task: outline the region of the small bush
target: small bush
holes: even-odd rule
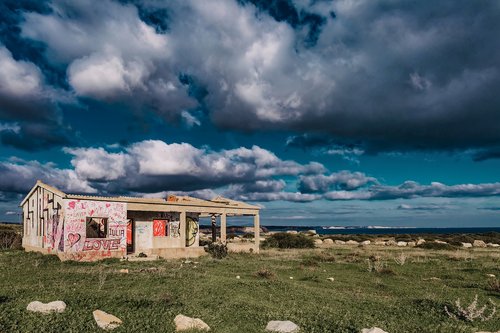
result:
[[[254,234],[250,233],[246,233],[242,235],[241,238],[246,239],[250,239],[254,238]]]
[[[490,291],[496,292],[500,293],[500,281],[498,278],[494,277],[492,278],[490,278],[488,282],[487,289]]]
[[[300,248],[314,248],[314,240],[304,235],[300,234],[277,233],[268,237],[262,244],[262,248],[279,248],[283,249]]]
[[[456,248],[456,247],[449,244],[438,243],[432,242],[426,242],[417,246],[419,248],[425,249],[440,250],[455,250]]]
[[[0,249],[21,249],[22,247],[22,236],[11,229],[3,229],[1,230],[0,231]]]
[[[455,309],[451,308],[450,310],[446,305],[444,308],[447,315],[451,318],[458,320],[463,320],[471,322],[478,320],[483,321],[487,321],[493,318],[496,312],[496,306],[491,299],[488,300],[491,306],[489,310],[489,314],[486,314],[489,305],[485,305],[481,307],[478,304],[478,296],[476,293],[474,300],[470,305],[465,308],[461,307],[460,299],[455,300]]]
[[[210,243],[205,247],[205,251],[209,253],[214,259],[222,259],[226,257],[228,253],[228,249],[226,244],[220,243]]]
[[[275,278],[276,274],[267,268],[262,268],[255,272],[255,276],[266,279],[271,279]]]

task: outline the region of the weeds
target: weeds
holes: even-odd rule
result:
[[[498,278],[494,277],[488,280],[488,283],[487,288],[489,291],[498,292],[500,293],[500,281]]]
[[[209,253],[214,259],[221,259],[225,258],[228,254],[228,249],[226,244],[220,243],[210,243],[205,247],[205,251]]]
[[[496,307],[492,300],[488,299],[489,303],[491,304],[491,308],[489,311],[489,315],[486,314],[488,306],[489,305],[485,305],[481,307],[478,307],[478,295],[476,294],[472,303],[464,309],[461,305],[460,299],[455,300],[455,309],[450,311],[447,306],[444,307],[446,314],[451,318],[458,320],[463,320],[467,321],[472,322],[476,320],[485,321],[489,320],[493,318],[496,312]]]
[[[99,269],[98,276],[98,290],[100,291],[103,287],[106,281],[107,277],[107,273],[104,268],[104,267],[101,266]]]
[[[266,279],[271,279],[275,278],[276,274],[267,268],[262,268],[255,272],[255,276]]]
[[[398,256],[394,258],[395,263],[401,266],[405,265],[406,261],[407,261],[408,257],[404,252],[401,252]]]

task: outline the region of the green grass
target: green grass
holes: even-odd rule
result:
[[[216,332],[263,332],[268,320],[291,320],[300,326],[303,332],[360,332],[363,327],[378,326],[391,333],[436,333],[491,331],[500,330],[500,319],[498,315],[490,321],[470,323],[449,318],[444,311],[444,306],[453,304],[458,297],[468,305],[478,293],[480,304],[485,304],[489,298],[496,302],[500,311],[500,292],[492,289],[486,274],[500,275],[500,251],[488,249],[441,251],[419,249],[357,248],[338,247],[330,249],[298,250],[267,250],[258,255],[230,255],[221,261],[205,257],[199,259],[197,264],[184,264],[180,261],[133,262],[106,261],[98,263],[61,262],[55,257],[10,250],[0,252],[0,332],[99,332],[92,316],[92,310],[99,309],[115,315],[123,320],[123,325],[112,332],[174,332],[173,318],[179,313],[204,320]],[[27,303],[35,300],[46,302],[62,299],[68,306],[64,313],[47,315],[26,312]],[[385,263],[391,273],[369,272],[367,261],[370,257]],[[394,257],[400,257],[402,252],[407,258],[403,265],[395,263]],[[275,274],[270,278],[262,277],[257,271],[267,270]],[[117,273],[120,268],[129,268],[130,274]],[[335,282],[327,281],[327,277],[335,277]]]

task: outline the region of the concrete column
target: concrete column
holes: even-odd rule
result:
[[[258,253],[260,248],[260,223],[259,214],[255,214],[257,215],[254,215],[254,230],[255,248],[255,252]]]
[[[186,219],[186,212],[180,212],[180,232],[181,244],[183,244],[182,248],[183,247],[186,247],[186,226],[187,228]]]
[[[220,227],[221,235],[221,241],[222,243],[226,243],[226,213],[222,213],[221,216],[221,223]]]

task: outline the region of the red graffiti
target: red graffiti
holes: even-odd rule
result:
[[[86,251],[108,250],[115,250],[119,249],[120,243],[120,239],[87,239],[84,243],[83,249],[81,250]]]
[[[71,248],[73,246],[80,241],[81,237],[81,235],[77,233],[69,233],[68,236],[68,241],[70,245]]]
[[[76,202],[72,201],[70,202],[69,203],[69,208],[71,209],[75,209],[75,206]]]

